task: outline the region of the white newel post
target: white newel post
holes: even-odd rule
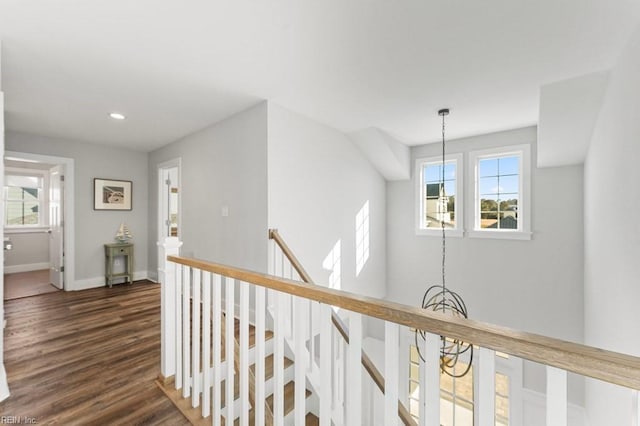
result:
[[[161,285],[161,374],[165,378],[175,375],[176,369],[175,350],[176,340],[176,335],[175,328],[177,323],[175,307],[175,275],[176,265],[166,260],[168,256],[175,255],[179,255],[179,250],[183,243],[176,237],[166,237],[163,242],[158,242],[159,258],[164,260],[163,264],[159,264],[158,273],[158,279]]]

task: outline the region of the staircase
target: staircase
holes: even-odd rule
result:
[[[176,256],[179,244],[163,246],[167,261],[161,275],[161,376],[157,383],[193,424],[221,425],[232,420],[242,426],[251,424],[275,426],[315,424],[334,426],[368,424],[385,426],[398,424],[440,426],[441,344],[446,337],[478,345],[478,357],[474,359],[474,413],[480,426],[493,426],[495,422],[496,390],[495,379],[496,351],[546,365],[546,425],[567,426],[567,376],[571,372],[627,388],[634,405],[634,415],[640,420],[640,358],[475,321],[450,316],[388,301],[314,285],[283,243],[279,242],[281,252],[267,275],[230,266]],[[401,352],[400,332],[423,331],[426,337],[419,345],[425,360],[419,360],[419,399],[410,414],[402,402],[408,393],[407,378],[399,367],[408,361]],[[363,320],[368,317],[384,321],[384,376],[363,350]],[[373,384],[380,392],[380,402],[369,401],[362,393]],[[363,381],[364,370],[372,381]],[[341,319],[333,309],[341,308]],[[348,318],[348,329],[343,321]]]
[[[173,379],[167,380],[160,378],[155,383],[193,425],[212,425],[211,417],[204,418],[200,408],[192,406],[191,397],[184,397],[179,389],[175,389],[175,383]],[[273,332],[269,330],[265,330],[265,345],[266,353],[264,359],[265,374],[264,380],[267,397],[265,399],[265,410],[269,413],[274,413],[274,400],[275,380]],[[283,377],[285,383],[283,387],[284,404],[284,424],[289,425],[294,424],[293,414],[295,389],[294,374],[294,361],[286,355],[283,359]],[[236,364],[233,389],[234,408],[234,425],[240,425],[240,384],[238,370],[240,331],[240,320],[235,317],[234,326],[235,355],[234,359]],[[319,425],[319,420],[317,416],[317,399],[309,389],[305,389],[308,411],[305,417],[305,424],[311,426]],[[251,360],[249,368],[251,378],[256,376],[255,326],[250,324],[248,330],[248,353]],[[221,411],[226,412],[226,378],[220,382],[219,390]],[[256,424],[255,415],[255,408],[251,407],[248,414],[248,421],[250,425]],[[223,313],[220,330],[224,340],[226,325],[226,317]],[[226,350],[225,345],[220,345],[221,363],[226,362]],[[220,424],[226,425],[226,417],[221,415]],[[272,424],[267,420],[265,424]]]

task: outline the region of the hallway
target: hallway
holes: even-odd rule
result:
[[[160,286],[146,281],[140,281],[131,286],[125,285],[74,292],[59,292],[8,301],[4,304],[7,323],[5,334],[5,362],[11,394],[10,398],[0,404],[0,415],[34,419],[39,424],[153,424],[180,425],[189,423],[154,384],[160,364]]]

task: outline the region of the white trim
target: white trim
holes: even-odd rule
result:
[[[56,165],[63,165],[65,178],[64,187],[64,240],[65,248],[64,265],[65,269],[63,290],[74,290],[76,286],[75,279],[75,164],[75,160],[72,158],[44,155],[29,153],[10,151],[5,151],[3,155],[13,157]]]
[[[74,288],[68,290],[79,291],[94,288],[105,287],[105,276],[99,276],[75,281]],[[148,271],[133,271],[133,281],[143,280],[148,279]],[[114,283],[114,285],[120,285],[120,283]]]
[[[481,238],[500,239],[523,240],[532,240],[532,232],[524,232],[501,230],[470,230],[466,232],[468,237],[473,238]]]
[[[25,272],[35,271],[42,270],[46,269],[47,271],[50,267],[50,262],[41,262],[39,263],[26,264],[7,266],[5,264],[4,271],[5,274]]]
[[[32,234],[45,233],[49,230],[49,226],[34,225],[30,226],[24,225],[26,226],[14,227],[4,227],[4,235],[25,234]]]
[[[473,207],[466,212],[466,223],[469,224],[468,236],[474,238],[484,238],[530,240],[532,236],[531,227],[531,153],[531,148],[529,144],[521,144],[468,152],[468,174],[469,178],[466,186],[468,203]],[[506,230],[482,229],[479,225],[480,216],[476,214],[479,207],[479,186],[477,182],[478,166],[479,160],[485,158],[494,158],[519,155],[520,160],[519,181],[518,230]]]
[[[424,192],[423,177],[422,173],[424,165],[442,165],[442,156],[421,157],[415,160],[415,169],[414,214],[415,219],[414,224],[416,235],[421,236],[441,236],[443,231],[439,228],[423,228],[422,224]],[[455,228],[449,229],[445,229],[445,235],[453,237],[462,237],[464,234],[464,163],[462,153],[445,154],[445,163],[455,163],[456,169],[456,178],[455,211],[456,217],[455,224]]]

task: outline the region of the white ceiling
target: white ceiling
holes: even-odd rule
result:
[[[640,21],[640,3],[636,0],[396,0],[275,0],[271,1],[57,0],[0,0],[0,37],[3,43],[2,80],[6,98],[6,124],[9,129],[99,143],[110,143],[142,150],[154,149],[266,99],[349,133],[374,126],[410,144],[439,140],[439,107],[451,107],[447,135],[452,138],[530,125],[538,121],[539,90],[542,85],[609,68]],[[110,110],[127,114],[125,122],[115,122],[107,117]]]

